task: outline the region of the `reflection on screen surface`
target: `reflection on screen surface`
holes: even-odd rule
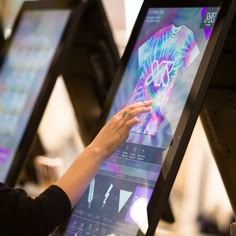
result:
[[[109,114],[109,118],[126,105],[140,101],[153,99],[153,105],[150,113],[142,114],[140,118],[142,122],[133,127],[127,141],[107,160],[103,162],[96,176],[92,181],[89,187],[73,211],[65,235],[115,235],[122,236],[136,235],[139,227],[143,228],[147,226],[146,215],[146,209],[161,168],[184,107],[191,88],[213,29],[219,8],[204,8],[155,8],[149,9],[146,16],[129,60]]]
[[[24,132],[36,100],[39,94],[45,78],[61,37],[67,21],[69,17],[69,10],[55,10],[39,11],[35,10],[33,11],[26,11],[23,15],[17,30],[15,34],[10,48],[0,71],[0,181],[4,182],[9,170],[15,154]]]

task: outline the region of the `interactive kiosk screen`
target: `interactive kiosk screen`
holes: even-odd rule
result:
[[[15,171],[16,166],[20,166],[23,161],[19,155],[19,148],[27,132],[30,138],[35,126],[29,127],[29,121],[33,124],[36,122],[37,113],[41,115],[42,111],[41,108],[35,111],[38,100],[45,98],[47,89],[46,84],[49,85],[49,71],[57,58],[56,54],[62,39],[63,34],[71,15],[71,9],[50,9],[46,10],[38,9],[28,9],[22,11],[18,20],[16,28],[10,41],[9,48],[3,62],[0,72],[0,182],[12,182],[9,178],[9,174]],[[31,138],[28,143],[24,143],[24,148],[28,150],[32,142]]]
[[[210,62],[211,57],[217,58],[219,54],[222,40],[223,30],[227,30],[223,23],[229,23],[235,8],[231,1],[211,1],[211,3],[204,1],[187,1],[180,3],[168,0],[166,1],[146,1],[142,7],[117,74],[116,81],[109,97],[107,105],[108,119],[114,114],[128,104],[151,99],[153,103],[150,113],[140,115],[141,122],[133,127],[126,142],[118,148],[112,156],[103,162],[97,174],[91,182],[85,193],[74,209],[65,229],[64,235],[113,235],[117,236],[153,235],[165,204],[190,136],[200,108],[214,64]]]

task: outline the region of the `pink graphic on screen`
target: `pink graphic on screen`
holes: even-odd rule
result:
[[[152,112],[140,115],[142,122],[134,126],[130,131],[133,132],[156,136],[161,123],[164,119],[166,106],[172,93],[174,85],[181,72],[183,72],[196,59],[200,52],[193,33],[189,28],[184,25],[177,27],[175,25],[171,24],[158,31],[139,47],[138,52],[138,62],[141,73],[130,100],[130,103],[146,100],[153,100]]]
[[[205,28],[204,31],[206,39],[206,40],[210,40],[209,39],[212,33],[213,30],[210,26],[209,28]],[[202,18],[204,18],[207,12],[208,8],[206,7],[204,7],[201,12],[201,13]]]
[[[0,163],[2,163],[6,162],[9,158],[10,154],[10,150],[5,148],[0,148]]]

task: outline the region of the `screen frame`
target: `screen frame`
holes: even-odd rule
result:
[[[191,1],[183,0],[178,2],[173,0],[160,1],[148,0],[143,3],[140,11],[134,26],[129,40],[124,53],[122,57],[113,83],[105,103],[103,113],[100,120],[103,125],[109,112],[125,70],[125,68],[131,55],[135,43],[148,9],[158,7],[168,8],[181,7],[205,7],[222,6],[214,27],[214,29],[201,62],[193,85],[174,135],[160,174],[163,176],[161,181],[159,177],[148,205],[148,229],[145,235],[154,235],[157,226],[166,205],[169,195],[182,160],[198,116],[200,112],[205,96],[218,59],[222,50],[224,42],[235,12],[236,4],[231,0],[215,0],[211,1],[203,0],[195,0]],[[137,234],[139,236],[144,235],[140,229]]]
[[[4,49],[4,55],[7,55],[9,49],[10,49],[12,40],[15,34],[24,12],[32,10],[70,10],[69,18],[65,27],[59,43],[57,48],[53,57],[44,81],[38,96],[36,100],[35,105],[29,118],[28,122],[17,149],[12,161],[11,165],[5,180],[5,183],[11,186],[15,185],[22,169],[34,145],[33,144],[35,141],[38,127],[41,119],[54,86],[58,76],[61,72],[61,67],[63,66],[63,62],[76,30],[77,24],[83,14],[84,8],[85,3],[82,1],[76,4],[72,2],[60,1],[55,1],[50,1],[24,2],[19,12],[13,25],[12,32],[11,36],[7,40]]]

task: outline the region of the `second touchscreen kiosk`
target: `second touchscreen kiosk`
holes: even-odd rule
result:
[[[23,159],[16,161],[16,153],[19,154],[19,146],[25,134],[30,119],[32,120],[32,113],[35,108],[35,105],[40,96],[43,96],[42,92],[51,65],[55,59],[55,55],[68,22],[71,14],[71,9],[54,9],[46,11],[39,10],[25,9],[20,16],[17,30],[13,34],[8,52],[6,55],[0,71],[0,181],[10,184],[15,181],[15,175],[18,171],[15,166],[17,162],[18,166],[22,166]],[[32,143],[26,143],[27,148]],[[30,132],[33,133],[31,126]],[[14,178],[10,177],[11,174]]]
[[[164,206],[159,205],[161,197],[167,198],[190,136],[200,108],[214,65],[210,60],[213,55],[216,59],[219,55],[222,41],[227,30],[226,21],[230,22],[236,6],[230,1],[213,1],[209,3],[205,1],[188,1],[184,3],[169,1],[146,1],[142,8],[120,66],[116,80],[119,84],[116,92],[109,97],[113,102],[108,112],[108,119],[126,105],[140,101],[152,99],[153,103],[151,112],[140,116],[142,122],[132,128],[128,139],[110,158],[103,162],[97,174],[74,209],[66,228],[65,235],[117,235],[121,236],[138,235],[142,232],[152,236],[153,230],[147,228],[156,226],[160,216],[158,212],[151,215],[146,211],[149,202],[160,211]],[[164,174],[164,183],[161,189],[157,189],[160,173]],[[160,197],[155,201],[153,195]]]
[[[17,15],[14,23],[12,27],[12,32],[5,44],[3,51],[4,55],[0,70],[0,181],[9,185],[14,186],[17,181],[23,167],[27,160],[31,155],[35,145],[35,137],[37,130],[39,124],[57,78],[62,72],[62,66],[68,55],[68,50],[73,40],[81,18],[87,5],[86,1],[69,1],[65,0],[57,1],[52,0],[48,1],[25,1],[22,5]]]

